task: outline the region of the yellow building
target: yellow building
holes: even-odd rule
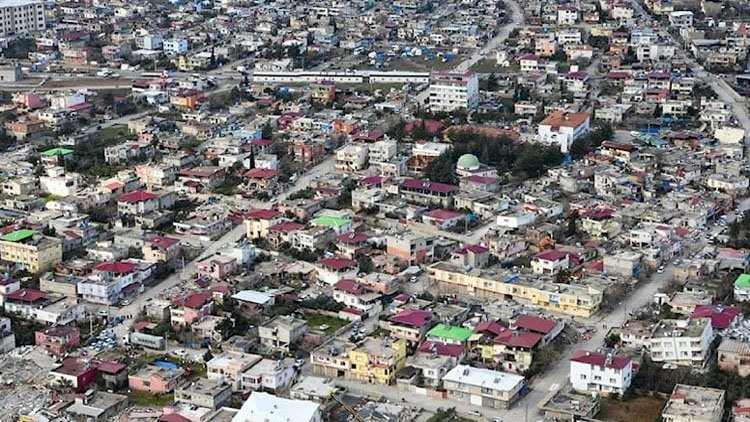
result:
[[[61,240],[55,238],[44,236],[33,230],[22,229],[12,232],[0,237],[0,259],[17,264],[18,267],[33,273],[44,271],[62,260],[62,244]]]
[[[506,273],[490,273],[475,269],[467,272],[462,268],[443,262],[432,265],[429,269],[430,279],[439,284],[439,288],[463,295],[492,299],[510,299],[548,311],[576,316],[589,317],[598,311],[602,301],[602,291],[591,287],[554,283],[549,279],[533,278],[522,275]]]
[[[398,371],[404,367],[406,356],[406,342],[402,340],[397,341],[383,340],[369,338],[365,343],[350,351],[349,352],[349,369],[346,374],[347,379],[380,384],[390,384],[395,380],[395,376]]]

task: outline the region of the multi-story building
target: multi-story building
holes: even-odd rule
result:
[[[312,352],[310,356],[314,374],[321,376],[332,378],[344,378],[349,369],[349,353],[355,346],[353,343],[336,338]]]
[[[559,145],[561,152],[568,153],[571,145],[574,141],[582,136],[589,130],[590,118],[589,113],[570,113],[557,110],[549,115],[539,124],[537,138],[539,142],[552,145]]]
[[[43,2],[31,0],[10,0],[0,4],[0,35],[4,36],[11,35],[26,34],[45,30],[45,18]]]
[[[429,104],[431,111],[444,111],[449,112],[457,110],[463,110],[470,111],[476,108],[479,102],[478,76],[474,73],[469,71],[465,73],[435,72],[430,81]]]
[[[405,366],[406,354],[406,342],[400,340],[396,341],[369,338],[363,343],[349,351],[349,371],[345,374],[347,379],[379,384],[391,384],[395,379],[396,373]]]
[[[447,392],[448,398],[463,403],[477,404],[486,407],[498,409],[508,408],[518,397],[525,384],[523,376],[488,369],[471,367],[467,365],[457,365],[443,377],[443,387]]]
[[[165,394],[174,390],[178,384],[185,371],[180,368],[173,369],[169,368],[148,365],[128,376],[128,385],[131,390],[146,391],[153,394]]]
[[[722,370],[735,372],[744,377],[750,376],[750,345],[739,341],[727,338],[723,339],[717,350],[718,360],[718,365]]]
[[[10,318],[6,317],[0,317],[0,353],[5,353],[12,350],[16,347],[15,335],[11,329],[11,322]]]
[[[441,262],[432,265],[429,269],[430,279],[438,283],[438,287],[443,290],[476,297],[494,299],[512,299],[536,308],[569,315],[588,317],[597,312],[602,302],[603,293],[599,290],[592,287],[554,283],[543,279],[526,277],[508,273],[497,274],[475,269],[468,271],[445,262]]]
[[[710,318],[691,319],[684,320],[662,319],[657,325],[647,343],[647,347],[654,362],[662,362],[683,365],[704,365],[709,356],[709,351],[714,335]]]
[[[386,239],[386,254],[395,256],[403,260],[412,265],[421,264],[431,259],[434,253],[434,249],[435,239],[429,236],[425,236],[407,233],[402,235],[389,235]]]
[[[279,360],[264,359],[243,372],[241,376],[241,387],[243,391],[268,391],[278,393],[290,386],[295,376],[294,359],[288,358]]]
[[[428,328],[430,327],[433,317],[431,312],[423,310],[406,309],[389,317],[388,321],[390,336],[395,339],[403,340],[413,345],[418,344],[424,339]]]
[[[674,389],[662,411],[661,417],[664,422],[719,422],[723,420],[725,394],[724,390],[681,384],[677,384]]]
[[[15,263],[19,268],[23,268],[32,273],[37,273],[48,269],[55,264],[62,261],[62,241],[59,239],[45,236],[35,231],[26,229],[22,229],[7,234],[0,237],[0,259],[10,262]]]
[[[600,392],[616,394],[624,394],[629,388],[633,378],[632,359],[626,356],[616,356],[610,353],[594,353],[586,351],[579,351],[570,360],[570,381],[574,389],[583,392]]]
[[[416,179],[406,179],[399,185],[399,193],[407,201],[426,206],[449,208],[453,207],[454,197],[460,190],[460,187],[448,184]]]
[[[235,422],[253,421],[276,422],[286,422],[290,421],[299,422],[322,422],[323,418],[320,404],[311,401],[301,400],[292,400],[278,397],[274,395],[263,392],[253,392],[232,419]]]
[[[213,307],[212,297],[211,293],[182,293],[173,299],[170,311],[170,321],[173,326],[189,326],[198,321],[202,320],[205,316],[210,314]]]
[[[532,269],[535,274],[539,274],[554,275],[569,267],[569,254],[559,250],[553,249],[541,252],[535,256],[531,263]]]
[[[245,223],[247,230],[247,239],[265,238],[268,234],[268,228],[281,222],[281,213],[275,210],[269,209],[255,209],[247,212]]]
[[[63,356],[68,352],[78,347],[80,343],[80,332],[74,324],[66,325],[56,326],[35,332],[35,344],[42,347],[49,352],[57,356]]]
[[[220,355],[214,357],[206,364],[207,370],[207,378],[214,381],[219,380],[226,380],[236,392],[241,389],[243,372],[260,361],[262,357],[257,355],[233,352],[225,352]]]
[[[300,319],[295,319],[292,317],[278,316],[258,328],[258,334],[261,345],[269,350],[289,351],[290,346],[300,341],[302,337],[307,330],[307,321]]]
[[[368,147],[365,145],[352,144],[343,147],[336,152],[336,160],[334,166],[335,170],[342,173],[349,173],[365,169],[368,163],[369,151]]]
[[[341,303],[348,307],[362,312],[366,315],[376,315],[382,310],[381,295],[371,291],[365,286],[352,280],[343,279],[336,283],[333,287],[333,299],[337,302]]]
[[[149,262],[161,262],[170,263],[180,256],[180,241],[179,239],[162,236],[153,236],[145,241],[143,247],[142,247],[143,259]]]

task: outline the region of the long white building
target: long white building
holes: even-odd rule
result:
[[[42,2],[31,0],[5,0],[0,3],[0,34],[4,36],[18,34],[26,34],[37,31],[41,31],[45,29],[44,7]]]

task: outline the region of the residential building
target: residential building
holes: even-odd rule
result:
[[[741,274],[735,279],[734,286],[734,299],[739,302],[744,301],[750,301],[750,274]]]
[[[426,333],[427,340],[433,342],[444,344],[448,344],[465,345],[474,332],[471,329],[455,326],[446,325],[441,323],[436,325]]]
[[[657,325],[647,343],[647,347],[654,362],[661,362],[692,366],[693,365],[701,366],[705,364],[709,356],[710,345],[714,338],[714,334],[711,324],[711,320],[706,318],[681,320],[663,319]]]
[[[392,383],[395,379],[396,373],[405,366],[406,352],[406,342],[401,340],[396,341],[367,338],[365,341],[350,351],[348,355],[350,364],[349,371],[345,374],[347,379],[356,380],[364,382],[387,385]]]
[[[532,270],[536,274],[554,275],[569,268],[569,254],[559,250],[553,249],[541,252],[535,256],[531,263]]]
[[[128,385],[131,390],[146,391],[152,394],[164,394],[174,391],[185,372],[182,368],[169,368],[151,365],[146,366],[128,376]]]
[[[403,340],[410,344],[415,345],[421,343],[424,339],[427,331],[430,327],[433,316],[431,312],[423,310],[406,309],[388,317],[388,325],[391,337],[398,340]]]
[[[231,422],[252,422],[256,421],[271,422],[323,422],[322,412],[319,404],[311,401],[285,399],[263,392],[254,392],[247,399],[240,409],[231,420]]]
[[[567,154],[570,149],[570,145],[576,140],[589,131],[590,115],[587,113],[570,113],[557,110],[546,117],[538,126],[537,138],[539,142],[554,145],[559,145],[561,152]]]
[[[443,377],[443,387],[447,392],[448,398],[463,403],[467,403],[495,409],[506,409],[516,400],[525,384],[525,380],[523,376],[488,369],[471,367],[467,365],[457,365]]]
[[[495,299],[512,299],[533,307],[569,315],[588,317],[597,312],[602,302],[603,292],[590,286],[585,286],[562,284],[555,283],[534,277],[529,278],[516,274],[504,273],[494,274],[478,269],[472,269],[468,271],[445,262],[441,262],[432,265],[428,270],[431,280],[438,283],[438,288],[442,290],[475,297]]]
[[[42,235],[35,231],[26,229],[22,229],[4,235],[0,237],[0,259],[17,264],[17,268],[22,268],[32,273],[38,273],[47,270],[53,265],[62,260],[62,240]]]
[[[72,416],[74,420],[88,420],[101,421],[115,419],[125,411],[129,407],[128,397],[124,395],[114,394],[102,391],[93,390],[88,390],[83,393],[76,393],[73,404],[65,409],[65,413]]]
[[[268,359],[264,359],[254,365],[243,372],[241,376],[241,389],[244,391],[267,391],[277,394],[287,389],[291,384],[295,377],[294,359],[288,358],[278,360]]]
[[[35,332],[35,344],[43,348],[48,352],[56,356],[62,356],[78,347],[80,343],[80,332],[74,324],[55,326]]]
[[[400,235],[388,235],[386,238],[386,250],[387,254],[397,257],[411,265],[421,264],[430,260],[434,253],[434,247],[435,241],[434,237],[408,233]]]
[[[431,110],[435,112],[440,111],[444,111],[449,112],[459,110],[471,111],[477,107],[479,100],[478,75],[470,71],[465,73],[435,72],[430,79],[429,96],[429,105]]]
[[[725,371],[737,372],[741,377],[747,377],[750,373],[750,344],[727,338],[723,339],[717,350],[717,358],[719,367]]]
[[[194,293],[190,294],[184,292],[172,300],[172,307],[170,310],[170,321],[173,326],[189,326],[198,321],[202,320],[205,316],[210,314],[213,307],[212,297],[211,293]]]
[[[59,385],[66,384],[77,390],[85,390],[95,379],[97,372],[96,365],[88,360],[82,360],[76,357],[68,357],[63,359],[60,364],[49,372],[51,383]]]
[[[175,389],[174,401],[178,403],[184,403],[213,410],[218,409],[231,398],[232,392],[232,386],[220,380],[219,381],[202,378],[197,378],[196,380],[186,383]]]
[[[721,422],[724,411],[725,391],[717,389],[681,384],[677,384],[674,389],[662,411],[661,417],[663,422]]]
[[[145,241],[142,250],[144,260],[150,262],[158,262],[171,263],[180,256],[180,241],[179,239],[162,236],[153,236]]]
[[[27,34],[35,32],[42,31],[46,28],[44,6],[43,2],[32,0],[14,0],[0,4],[0,35],[2,36]]]
[[[355,346],[353,343],[336,338],[310,353],[310,359],[313,366],[313,373],[317,375],[332,378],[344,378],[350,367],[349,360],[349,353]]]
[[[296,319],[291,316],[276,316],[267,323],[258,327],[258,335],[262,346],[269,350],[290,351],[290,346],[300,341],[307,330],[307,321],[300,319]]]
[[[206,363],[207,373],[207,379],[214,381],[223,380],[227,382],[235,392],[242,389],[242,373],[259,362],[263,358],[257,355],[233,352],[225,352],[217,356],[214,356],[210,361]]]
[[[449,208],[453,206],[453,198],[460,190],[459,186],[435,182],[426,181],[418,179],[406,179],[399,185],[399,193],[407,201],[418,204],[428,206],[439,206],[445,208]]]
[[[370,316],[379,314],[382,310],[381,295],[371,291],[365,286],[353,280],[348,280],[344,279],[337,282],[333,287],[333,299],[337,302],[342,303],[349,308],[362,312],[366,315]]]
[[[618,356],[611,353],[603,353],[584,351],[578,351],[570,360],[570,381],[574,389],[583,392],[591,392],[615,394],[623,394],[629,389],[633,376],[633,368],[632,359],[627,356]]]
[[[0,353],[4,353],[8,352],[12,350],[16,347],[15,335],[11,329],[11,322],[10,318],[6,317],[0,317]]]

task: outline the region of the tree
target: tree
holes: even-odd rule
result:
[[[601,143],[612,138],[614,132],[610,124],[604,122],[604,124],[573,141],[570,148],[570,155],[575,159],[579,159],[585,156],[589,153],[600,147]]]
[[[359,271],[364,273],[368,273],[372,272],[373,268],[373,264],[372,260],[369,256],[365,255],[357,259],[358,267],[359,267]]]
[[[613,348],[620,343],[621,340],[619,335],[614,333],[611,334],[605,338],[605,346],[608,348]]]
[[[270,122],[271,121],[266,121],[262,129],[262,135],[261,135],[263,139],[272,140],[273,138],[273,127]]]

